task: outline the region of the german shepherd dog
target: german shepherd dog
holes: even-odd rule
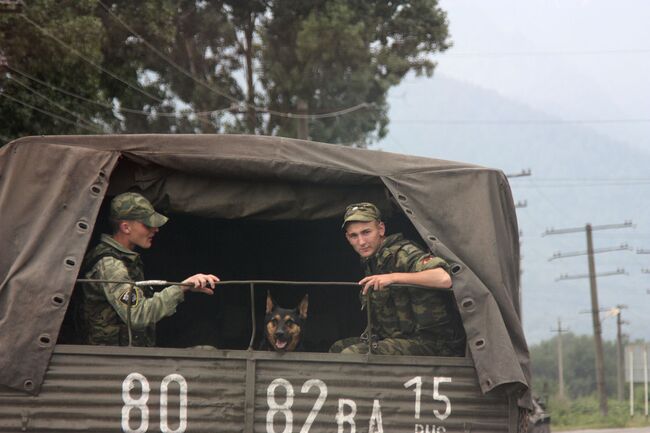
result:
[[[296,309],[287,309],[280,307],[274,303],[270,293],[267,293],[266,307],[265,326],[264,330],[265,338],[260,345],[260,350],[283,352],[302,351],[302,339],[304,335],[305,323],[307,318],[308,302],[308,294],[304,296]]]

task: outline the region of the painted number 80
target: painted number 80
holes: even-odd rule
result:
[[[146,433],[149,427],[149,409],[147,405],[150,391],[150,386],[146,377],[139,373],[134,372],[128,375],[124,380],[122,386],[122,397],[124,404],[122,411],[122,420],[121,425],[123,433]],[[185,433],[187,426],[187,383],[184,377],[178,374],[170,374],[163,379],[160,386],[160,431],[163,433]],[[168,388],[171,383],[176,383],[179,387],[179,426],[175,429],[170,428],[168,422]],[[134,412],[140,413],[140,425],[136,428],[131,428],[131,419]],[[137,398],[132,397],[132,392],[137,383],[139,383],[141,391]]]

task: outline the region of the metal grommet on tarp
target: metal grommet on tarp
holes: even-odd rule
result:
[[[73,269],[75,267],[76,263],[76,258],[71,256],[70,257],[66,257],[64,260],[64,266],[69,269]]]
[[[88,232],[90,226],[87,220],[83,219],[81,219],[76,223],[77,231],[83,234],[86,234],[84,233]]]
[[[487,344],[485,339],[483,338],[476,338],[472,343],[472,345],[475,349],[480,350],[484,349],[485,348]]]
[[[30,391],[34,390],[34,384],[33,380],[29,379],[26,379],[23,383],[23,387],[26,391]]]
[[[452,275],[456,275],[461,272],[463,268],[462,267],[460,264],[456,263],[451,263],[450,269],[452,274]]]
[[[40,347],[50,347],[52,343],[52,339],[50,335],[51,334],[41,334],[38,338],[38,343]]]
[[[64,295],[60,293],[57,293],[53,295],[51,299],[53,305],[57,307],[62,307],[60,306],[64,305],[65,299],[65,295]]]
[[[473,298],[468,297],[461,299],[460,304],[461,308],[465,311],[470,312],[474,311],[476,307],[476,304]]]

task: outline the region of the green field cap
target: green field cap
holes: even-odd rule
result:
[[[110,217],[114,220],[131,220],[138,221],[150,227],[159,227],[165,224],[169,219],[161,214],[156,212],[151,203],[142,195],[137,193],[128,192],[120,194],[113,198],[110,208]]]
[[[381,214],[378,208],[372,203],[363,202],[349,205],[346,209],[342,226],[342,228],[345,228],[346,224],[350,222],[360,222],[381,221]]]

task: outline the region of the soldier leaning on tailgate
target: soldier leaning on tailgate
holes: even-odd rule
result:
[[[153,346],[155,342],[155,324],[161,319],[174,313],[178,304],[182,302],[186,291],[200,292],[211,295],[218,279],[215,275],[197,274],[182,281],[194,286],[170,286],[157,293],[148,287],[132,287],[128,284],[102,283],[85,283],[81,285],[83,290],[77,314],[83,334],[83,343],[95,345],[128,345],[127,309],[130,302],[130,318],[132,330],[132,345],[137,346]],[[156,212],[150,202],[138,193],[123,193],[113,198],[110,208],[110,220],[113,231],[113,235],[103,234],[100,243],[85,256],[82,266],[81,278],[92,279],[129,281],[139,281],[144,279],[142,262],[139,254],[133,250],[137,247],[147,249],[151,247],[153,238],[168,218]]]
[[[395,287],[391,284],[424,286],[434,288],[450,288],[452,284],[448,265],[444,260],[424,251],[414,243],[404,238],[401,233],[385,236],[385,227],[378,208],[370,203],[358,203],[347,207],[344,218],[343,227],[348,242],[360,256],[366,277],[358,283],[362,285],[361,298],[362,306],[370,299],[373,326],[369,338],[373,339],[374,353],[386,355],[399,355],[463,356],[465,349],[465,334],[453,297],[445,291],[431,290],[421,287]],[[330,352],[341,353],[366,353],[368,349],[367,340],[353,337],[337,341],[330,347]]]

